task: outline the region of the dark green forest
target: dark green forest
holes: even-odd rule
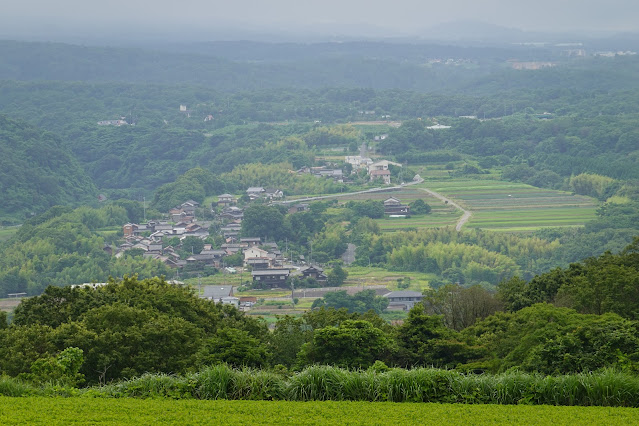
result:
[[[0,115],[0,193],[2,193],[2,203],[0,207],[0,220],[10,222],[27,218],[44,211],[55,205],[64,204],[76,205],[97,203],[98,190],[72,153],[64,145],[61,138],[50,132],[33,127],[25,123],[12,120]]]

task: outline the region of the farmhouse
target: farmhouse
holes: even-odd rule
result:
[[[251,200],[254,200],[260,197],[265,191],[266,190],[262,187],[249,187],[246,191],[247,194]]]
[[[390,184],[391,182],[391,174],[390,170],[373,170],[369,172],[370,180],[373,181],[378,178],[382,179],[383,183],[386,184]]]
[[[384,201],[384,213],[387,215],[393,215],[393,216],[397,215],[406,216],[410,215],[410,206],[402,204],[401,201],[393,197],[392,197]]]
[[[310,209],[310,204],[306,203],[299,203],[301,204],[296,204],[290,207],[288,211],[289,214],[297,213],[307,211]]]
[[[282,287],[286,287],[286,280],[290,274],[290,269],[266,269],[264,270],[256,270],[252,271],[253,287],[265,289],[265,288]]]
[[[123,233],[124,237],[130,237],[136,234],[138,227],[138,225],[130,223],[126,223],[128,224],[123,225]]]
[[[399,163],[394,162],[387,160],[382,160],[372,164],[368,166],[369,173],[374,170],[389,170],[389,166],[391,165],[399,167],[403,166]]]
[[[261,238],[257,237],[249,237],[245,238],[240,238],[240,243],[246,243],[249,247],[253,247],[258,246],[261,242]]]
[[[311,265],[301,269],[300,271],[304,278],[314,278],[319,282],[323,282],[327,280],[327,276],[322,268],[318,266]]]
[[[229,304],[238,307],[240,299],[233,296],[233,286],[205,286],[203,293],[204,294],[199,297],[213,301],[216,303]]]
[[[225,207],[226,206],[231,205],[236,203],[236,201],[234,197],[230,194],[222,194],[218,196],[218,199],[217,204]]]
[[[284,192],[279,189],[275,188],[269,188],[264,190],[264,196],[269,199],[273,200],[274,199],[279,199],[283,198],[284,194],[282,193]]]
[[[422,293],[413,291],[395,291],[382,295],[389,300],[389,309],[398,309],[409,310],[417,303],[421,302],[423,298]]]

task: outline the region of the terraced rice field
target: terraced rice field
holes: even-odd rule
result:
[[[446,181],[429,181],[418,186],[428,188],[452,199],[471,211],[473,215],[466,227],[487,229],[512,232],[524,232],[546,227],[568,227],[581,226],[595,217],[596,205],[594,199],[566,192],[537,188],[526,184],[492,180],[456,180]]]

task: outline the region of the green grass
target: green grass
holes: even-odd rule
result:
[[[506,406],[436,404],[411,403],[407,404],[327,401],[321,402],[243,401],[221,401],[108,399],[52,398],[33,397],[25,398],[5,398],[0,398],[0,423],[13,425],[106,424],[128,425],[171,424],[188,425],[201,424],[274,425],[278,424],[295,425],[316,425],[337,424],[342,425],[367,424],[412,425],[417,423],[434,425],[453,424],[493,425],[498,424],[573,425],[578,424],[613,425],[637,424],[639,420],[639,411],[635,409],[600,407]]]
[[[432,209],[430,214],[417,216],[413,216],[409,218],[384,218],[375,220],[383,232],[389,232],[414,228],[433,228],[449,226],[454,226],[460,217],[462,213],[453,207],[446,205],[441,201],[431,196],[427,193],[414,187],[405,187],[394,191],[374,193],[355,194],[338,198],[339,202],[370,200],[383,201],[392,196],[398,199],[405,204],[409,204],[418,199],[424,200]]]
[[[429,288],[428,282],[438,277],[436,274],[418,272],[400,271],[389,271],[383,268],[355,266],[350,266],[344,269],[349,273],[346,283],[348,285],[365,285],[385,285],[392,290],[396,289],[397,280],[401,278],[410,277],[411,281],[411,286],[410,290],[420,291]]]
[[[9,227],[0,227],[0,242],[5,241],[9,239],[18,232],[19,228],[19,226],[13,226]]]

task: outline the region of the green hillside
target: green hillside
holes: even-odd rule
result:
[[[29,125],[0,116],[0,191],[3,201],[0,205],[0,219],[5,223],[21,221],[26,217],[42,212],[54,205],[63,204],[86,204],[97,197],[97,190],[91,180],[85,173],[72,154],[62,147],[61,140],[53,134],[33,127]]]

